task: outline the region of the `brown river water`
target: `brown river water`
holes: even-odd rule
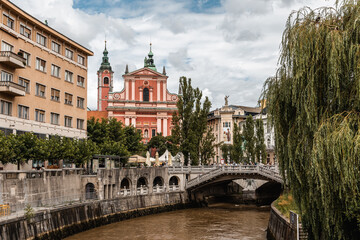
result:
[[[269,207],[261,207],[230,204],[214,204],[207,208],[202,208],[188,209],[158,214],[136,218],[100,227],[66,238],[66,240],[111,240],[120,239],[163,240],[172,239],[177,240],[208,239],[213,240],[217,239],[226,240],[230,239],[253,240],[262,240],[266,239],[266,230],[270,214]]]

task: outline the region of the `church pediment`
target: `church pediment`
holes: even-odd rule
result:
[[[163,77],[165,76],[160,73],[149,68],[145,67],[140,69],[139,69],[125,75],[130,76],[156,76]]]

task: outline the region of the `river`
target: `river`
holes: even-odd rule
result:
[[[202,208],[188,209],[158,214],[136,218],[100,227],[66,238],[66,240],[104,240],[127,239],[144,239],[153,240],[157,239],[161,240],[170,239],[178,240],[197,239],[211,239],[209,240],[221,239],[262,240],[266,239],[266,230],[269,218],[269,207],[261,208],[253,206],[229,204],[214,204],[207,208]]]

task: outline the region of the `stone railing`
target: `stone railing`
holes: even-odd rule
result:
[[[26,61],[26,59],[21,56],[18,55],[11,51],[0,51],[0,57],[11,57],[16,59],[20,61],[25,63]]]
[[[145,195],[149,193],[147,192],[149,192],[147,187],[140,186],[142,187],[137,188],[137,195]]]
[[[255,165],[240,165],[236,166],[222,166],[212,170],[204,174],[200,175],[196,178],[189,180],[186,184],[186,188],[191,188],[204,182],[206,182],[221,175],[226,174],[240,174],[247,175],[251,174],[254,175],[256,174],[271,180],[283,183],[283,179],[279,172],[277,171],[276,167],[263,165],[265,166]],[[251,177],[256,179],[256,176]]]
[[[11,81],[0,81],[0,86],[8,87],[12,87],[22,91],[25,91],[25,87],[21,85]]]

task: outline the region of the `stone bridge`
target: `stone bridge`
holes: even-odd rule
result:
[[[238,166],[222,166],[211,170],[205,173],[200,175],[196,178],[187,181],[186,186],[186,190],[192,190],[212,183],[232,180],[241,179],[258,179],[277,182],[283,184],[283,179],[279,172],[274,168],[270,166],[252,165],[240,165]]]
[[[169,168],[169,173],[174,174],[177,172],[183,172],[187,175],[184,187],[187,191],[191,200],[195,201],[201,204],[205,203],[205,205],[214,200],[228,201],[232,202],[247,203],[268,204],[278,197],[284,183],[283,179],[276,166],[258,165],[239,165],[237,166],[220,166],[194,167],[173,168]]]

